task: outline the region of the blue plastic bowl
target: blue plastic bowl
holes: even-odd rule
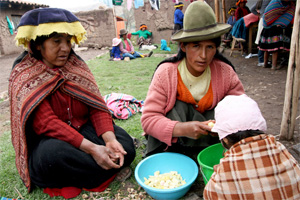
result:
[[[152,155],[144,159],[136,166],[135,171],[135,178],[140,186],[153,198],[157,200],[178,199],[182,197],[187,193],[194,182],[197,178],[199,169],[195,161],[188,157],[184,155],[177,153],[172,153],[166,152],[164,153],[160,153]],[[155,171],[160,171],[160,173],[168,173],[171,171],[177,171],[182,177],[187,183],[177,188],[169,189],[157,189],[149,186],[144,183],[144,178],[149,178],[149,175],[154,175]]]

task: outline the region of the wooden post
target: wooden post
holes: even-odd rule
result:
[[[299,83],[300,68],[299,63],[300,65],[299,47],[300,43],[299,38],[299,27],[300,3],[298,2],[296,6],[296,10],[294,19],[294,23],[291,43],[289,60],[287,78],[286,83],[285,94],[285,98],[283,110],[283,114],[280,132],[280,139],[284,139],[289,140],[293,139],[296,118],[298,105],[299,91],[300,86]]]
[[[223,23],[227,23],[226,11],[226,7],[225,0],[222,0],[222,9],[223,19]]]
[[[215,0],[215,9],[216,21],[219,22],[220,22],[219,6],[219,0]]]

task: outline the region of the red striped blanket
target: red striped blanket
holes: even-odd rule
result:
[[[28,168],[28,151],[26,137],[26,132],[30,126],[28,123],[30,116],[39,103],[59,87],[65,92],[75,98],[82,101],[91,106],[108,112],[109,111],[101,95],[93,75],[85,62],[78,58],[75,54],[71,54],[69,59],[65,66],[55,71],[47,67],[45,64],[27,54],[23,57],[22,61],[15,65],[11,73],[9,81],[9,93],[11,112],[11,125],[12,143],[14,147],[16,156],[16,167],[25,185],[30,192],[31,188],[31,183]]]

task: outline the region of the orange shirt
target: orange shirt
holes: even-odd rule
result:
[[[194,99],[192,95],[188,89],[183,82],[180,75],[179,71],[177,71],[178,76],[177,95],[177,99],[187,103],[193,104],[196,110],[202,113],[207,110],[212,106],[213,102],[213,95],[211,83],[207,92],[203,98],[197,103]]]

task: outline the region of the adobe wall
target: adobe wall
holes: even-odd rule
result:
[[[111,42],[114,37],[116,37],[114,16],[113,15],[113,10],[110,8],[106,9],[100,9],[89,11],[83,11],[74,13],[80,20],[82,24],[87,31],[87,39],[81,46],[86,47],[103,48],[101,47],[111,46]],[[22,52],[24,49],[15,45],[15,34],[11,35],[9,31],[6,19],[6,16],[11,17],[11,14],[18,15],[22,15],[28,10],[24,9],[15,9],[8,8],[4,9],[1,9],[0,16],[0,55],[18,53]]]
[[[7,8],[9,9],[1,9],[0,16],[0,55],[9,54],[19,53],[23,51],[23,48],[21,47],[17,47],[14,39],[16,34],[11,35],[9,30],[7,21],[6,16],[8,16],[11,21],[11,14],[20,15],[24,14],[27,10],[17,9],[11,9]]]
[[[87,31],[87,40],[81,45],[79,46],[86,47],[92,47],[96,48],[109,47],[112,45],[112,39],[117,36],[116,35],[115,20],[113,13],[113,9],[110,8],[106,9],[100,9],[89,11],[82,11],[75,13],[74,14],[78,17],[81,22],[83,26]]]

